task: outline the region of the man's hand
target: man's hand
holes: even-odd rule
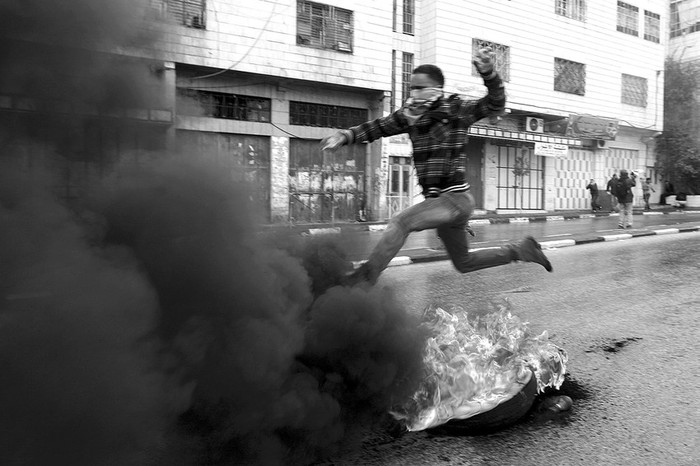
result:
[[[345,134],[341,132],[334,133],[335,134],[322,139],[320,143],[321,149],[323,151],[327,150],[334,151],[341,147],[348,142]]]
[[[492,51],[491,47],[486,47],[479,50],[473,62],[479,73],[486,76],[492,73],[494,69],[494,54]]]

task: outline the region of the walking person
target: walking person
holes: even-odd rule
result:
[[[591,178],[586,188],[586,189],[590,190],[591,200],[591,205],[592,213],[603,208],[597,203],[599,194],[597,184],[594,179]]]
[[[606,192],[610,194],[611,207],[611,211],[619,212],[618,201],[614,191],[614,188],[618,180],[617,174],[615,173],[607,183],[606,188]]]
[[[468,128],[478,120],[501,113],[505,106],[505,92],[502,80],[494,68],[493,57],[489,47],[478,52],[473,63],[481,76],[488,94],[479,100],[465,100],[455,95],[448,97],[444,95],[444,75],[436,65],[423,64],[413,70],[410,82],[410,97],[402,108],[389,115],[338,132],[320,141],[322,150],[335,150],[344,145],[371,142],[383,137],[407,133],[412,141],[414,165],[424,197],[423,201],[400,212],[390,219],[383,235],[366,262],[346,278],[345,284],[353,285],[362,281],[376,283],[380,274],[402,247],[411,232],[436,228],[456,269],[462,273],[507,264],[514,261],[536,262],[551,272],[553,268],[535,238],[528,237],[516,244],[511,244],[498,248],[469,252],[466,226],[474,209],[474,200],[466,179],[466,148]]]
[[[620,215],[618,227],[622,229],[628,228],[632,228],[633,220],[633,206],[632,208],[633,198],[632,187],[636,185],[636,176],[633,171],[631,178],[626,169],[621,169],[620,172],[619,178],[616,184],[615,191],[617,197],[620,205]]]
[[[642,180],[642,186],[643,197],[645,205],[644,210],[649,211],[651,210],[649,202],[650,198],[650,193],[655,191],[651,184],[651,178],[647,177],[646,179]]]

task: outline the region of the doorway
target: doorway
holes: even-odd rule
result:
[[[483,209],[484,203],[484,186],[483,179],[484,151],[485,139],[470,137],[465,148],[467,156],[466,171],[466,180],[471,186],[470,190],[475,202],[475,208],[479,209]]]

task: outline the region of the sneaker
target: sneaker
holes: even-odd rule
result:
[[[627,229],[631,229],[632,227],[632,225],[627,225],[626,227]]]
[[[518,248],[519,258],[521,261],[532,262],[542,265],[548,272],[553,272],[553,267],[541,249],[540,244],[531,236],[527,236],[521,243]]]
[[[625,229],[625,226],[621,225],[618,225],[618,229]]]

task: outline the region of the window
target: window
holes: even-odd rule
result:
[[[333,128],[345,128],[357,125],[367,121],[368,115],[367,110],[362,108],[345,107],[304,102],[291,101],[289,110],[290,116],[290,124],[304,126],[328,127]]]
[[[617,4],[617,31],[618,31],[635,36],[639,36],[638,29],[638,16],[639,8],[624,2],[618,1]]]
[[[167,8],[169,13],[176,19],[178,23],[190,27],[201,29],[206,29],[206,0],[167,0]]]
[[[270,122],[271,114],[271,99],[247,96],[218,92],[180,88],[178,92],[179,100],[178,104],[179,110],[186,114],[188,113],[217,118],[247,121]],[[198,109],[193,109],[188,99],[192,99],[198,103]]]
[[[700,4],[695,0],[681,0],[671,3],[670,34],[671,38],[694,32],[700,31]]]
[[[494,67],[501,77],[506,82],[510,80],[509,72],[510,66],[510,48],[507,46],[475,38],[476,39],[472,39],[472,58],[474,58],[480,49],[486,47],[490,47],[495,54]],[[475,66],[472,66],[472,76],[480,76]]]
[[[649,11],[645,11],[644,39],[657,43],[661,42],[660,41],[660,15]]]
[[[402,101],[405,102],[409,98],[410,94],[410,83],[413,69],[414,69],[414,54],[404,52],[402,60]]]
[[[624,74],[622,74],[622,93],[621,101],[622,103],[641,107],[646,107],[647,103],[647,79],[640,77]]]
[[[403,33],[405,34],[414,35],[415,10],[415,0],[403,0]]]
[[[554,75],[554,90],[583,96],[585,93],[585,65],[580,63],[575,62],[559,58],[555,58]]]
[[[586,17],[586,0],[556,0],[555,5],[555,13],[562,16],[581,21],[585,21]]]
[[[335,50],[340,52],[353,53],[353,15],[352,11],[318,3],[301,0],[297,1],[297,44],[310,47]]]

